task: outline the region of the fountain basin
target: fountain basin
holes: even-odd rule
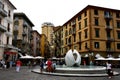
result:
[[[80,74],[93,74],[100,73],[98,74],[105,73],[106,73],[106,67],[100,66],[87,66],[73,67],[59,66],[57,66],[55,72],[60,73],[67,73]]]

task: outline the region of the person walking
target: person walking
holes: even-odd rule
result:
[[[41,74],[44,68],[44,62],[42,61],[40,61],[40,70]]]
[[[52,62],[49,58],[47,61],[47,70],[48,72],[52,72]]]
[[[112,78],[113,73],[112,70],[112,65],[108,62],[106,62],[106,66],[108,77],[108,78]]]
[[[22,62],[18,59],[16,63],[16,71],[19,72],[20,70],[20,68],[22,64]]]

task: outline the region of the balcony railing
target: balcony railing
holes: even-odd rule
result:
[[[23,24],[23,27],[27,27],[27,23],[25,21]]]
[[[111,48],[107,48],[106,51],[108,52],[112,52],[115,51]]]
[[[0,31],[6,32],[7,28],[4,26],[0,24]]]
[[[24,30],[22,34],[24,36],[26,36],[27,34]]]
[[[8,36],[12,36],[12,32],[7,31],[6,34]]]
[[[113,27],[111,26],[106,25],[105,28],[108,29],[113,29]]]
[[[107,37],[107,40],[110,41],[114,41],[114,39],[110,37]]]
[[[0,7],[0,14],[5,17],[7,17],[7,12],[3,9]]]
[[[112,19],[112,17],[109,13],[109,15],[105,15],[103,16],[107,19]]]

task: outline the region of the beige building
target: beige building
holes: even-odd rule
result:
[[[95,57],[97,55],[95,54],[100,54],[102,56],[106,57],[111,56],[118,57],[120,54],[120,10],[113,9],[101,7],[88,5],[88,6],[75,15],[69,20],[65,23],[63,25],[58,31],[60,31],[61,39],[61,54],[66,54],[66,52],[70,49],[76,49],[82,56],[86,56],[86,55]]]
[[[12,46],[12,39],[13,25],[13,13],[16,8],[15,7],[9,0],[0,0],[0,59],[3,59],[9,61],[13,55],[12,54],[11,50],[18,50],[16,47]],[[5,55],[7,57],[2,57]]]
[[[44,35],[46,36],[48,41],[50,44],[51,45],[53,45],[53,31],[54,25],[51,23],[46,22],[42,24],[42,34],[46,34]]]
[[[32,29],[34,25],[27,16],[23,13],[14,13],[14,24],[13,28],[14,26],[13,31],[13,45],[21,49],[21,52],[23,55],[28,54],[32,55],[33,54],[30,46],[32,38],[33,38],[32,35]]]

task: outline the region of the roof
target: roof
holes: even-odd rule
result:
[[[13,8],[16,9],[16,8],[9,0],[5,0],[8,1]]]
[[[23,17],[29,24],[30,22],[30,24],[33,28],[34,25],[26,15],[25,13],[14,13],[14,17]]]
[[[61,28],[63,26],[58,26],[53,28],[54,32],[55,32]]]
[[[75,15],[65,23],[62,25],[64,26],[68,23],[73,19],[79,15],[80,14],[81,14],[88,9],[91,9],[89,8],[93,9],[92,8],[95,9],[105,10],[114,11],[120,12],[120,10],[116,9],[114,9],[103,7],[96,6],[90,5],[87,6]]]

